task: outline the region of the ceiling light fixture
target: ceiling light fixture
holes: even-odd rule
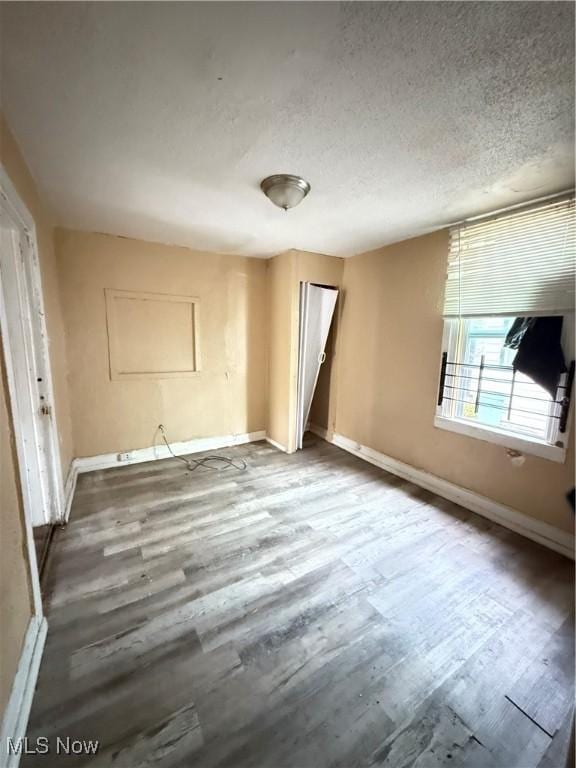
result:
[[[277,206],[285,210],[292,208],[299,204],[309,192],[311,188],[309,183],[302,178],[298,176],[286,174],[277,174],[265,178],[261,183],[261,188],[265,195]]]

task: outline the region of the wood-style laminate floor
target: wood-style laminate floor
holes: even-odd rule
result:
[[[325,768],[465,766],[481,768],[563,768],[573,711],[573,563],[476,515],[382,471],[312,436],[304,450],[290,457],[261,442],[225,451],[246,460],[249,469],[217,472],[200,469],[191,474],[174,459],[96,472],[79,477],[69,525],[54,536],[47,582],[48,638],[29,728],[29,738],[51,736],[51,755],[26,757],[22,766],[83,765],[135,768],[150,766],[198,768]],[[57,757],[53,752],[56,737],[101,741],[97,756]]]

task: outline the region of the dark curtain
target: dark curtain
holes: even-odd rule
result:
[[[546,390],[555,400],[561,375],[567,370],[561,344],[561,338],[563,319],[561,316],[526,318],[516,318],[505,340],[505,346],[513,349],[517,349],[517,353],[512,364],[514,369],[526,375]]]

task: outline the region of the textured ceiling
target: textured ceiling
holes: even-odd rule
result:
[[[40,3],[1,3],[2,25],[1,93],[3,109],[35,175],[62,225],[234,253],[265,256],[291,247],[347,256],[434,229],[458,219],[570,187],[574,178],[574,4],[558,2],[336,3]],[[276,208],[258,190],[261,178],[279,171],[303,175],[313,187],[302,205],[287,214]]]

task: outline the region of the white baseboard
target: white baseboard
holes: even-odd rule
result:
[[[9,748],[8,739],[12,739],[12,744],[18,744],[18,739],[25,738],[34,693],[47,632],[47,623],[45,618],[33,616],[28,626],[18,667],[0,729],[0,765],[4,768],[16,768],[20,761],[20,754],[12,754]]]
[[[265,440],[274,447],[281,451],[285,453],[289,453],[286,447],[273,439],[266,435]]]
[[[574,559],[574,536],[512,508],[452,483],[434,475],[381,453],[339,434],[335,434],[330,442],[347,451],[395,475],[410,481],[520,534],[568,557]]]
[[[127,460],[118,460],[118,453],[113,453],[87,457],[76,458],[73,463],[78,474],[101,469],[105,469],[169,458],[171,454],[166,445],[162,443],[151,447],[127,451],[128,456]],[[195,439],[187,441],[171,443],[170,448],[175,455],[185,455],[228,447],[266,439],[266,434],[264,430],[254,432]]]
[[[71,463],[64,487],[64,510],[63,521],[65,524],[69,520],[72,502],[76,485],[78,474],[77,460],[73,460]]]

